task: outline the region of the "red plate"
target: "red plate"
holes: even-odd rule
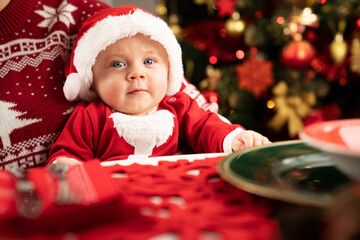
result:
[[[340,169],[352,176],[356,175],[356,178],[359,178],[360,172],[360,119],[346,119],[342,120],[336,120],[317,123],[305,127],[300,134],[300,138],[307,144],[315,148],[319,149],[332,155],[335,162]],[[354,173],[349,173],[350,171]]]

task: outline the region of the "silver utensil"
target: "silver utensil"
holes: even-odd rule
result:
[[[68,184],[66,178],[67,172],[68,172],[70,168],[67,164],[61,163],[55,163],[48,166],[48,172],[58,179],[59,181],[59,185],[58,192],[56,197],[55,202],[60,205],[69,204],[76,204],[80,202],[79,198],[71,192]]]
[[[23,168],[13,168],[5,169],[14,176],[16,180],[16,188],[17,192],[16,203],[17,210],[19,215],[26,218],[35,218],[41,214],[42,210],[42,203],[40,198],[38,194],[36,193],[34,184],[28,179],[28,170]]]

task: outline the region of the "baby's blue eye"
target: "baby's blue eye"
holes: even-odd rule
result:
[[[122,62],[115,62],[111,65],[116,68],[120,68],[124,66],[124,63]]]
[[[145,65],[150,65],[154,63],[155,62],[151,59],[146,59],[144,62]]]

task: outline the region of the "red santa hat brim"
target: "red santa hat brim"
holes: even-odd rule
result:
[[[120,39],[133,36],[139,33],[149,36],[153,40],[159,42],[165,49],[168,55],[169,65],[169,81],[167,93],[168,96],[173,95],[180,90],[181,84],[183,77],[183,69],[181,52],[181,48],[172,31],[163,20],[144,10],[134,6],[120,6],[122,7],[111,8],[103,10],[94,15],[84,22],[75,41],[70,63],[65,73],[67,77],[64,87],[64,93],[66,98],[71,101],[78,99],[90,101],[97,95],[91,90],[92,80],[92,67],[95,63],[97,55],[108,46]]]

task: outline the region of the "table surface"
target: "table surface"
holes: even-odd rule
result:
[[[140,158],[98,163],[87,163],[80,169],[69,171],[67,178],[70,189],[83,200],[86,199],[86,204],[63,206],[58,206],[52,202],[56,195],[56,190],[60,186],[56,179],[49,177],[45,169],[35,169],[30,171],[29,177],[34,183],[45,203],[44,214],[37,219],[0,219],[0,232],[9,239],[21,238],[28,239],[63,239],[70,236],[79,239],[149,239],[153,240],[208,239],[279,239],[279,222],[274,218],[271,200],[250,194],[231,185],[219,177],[217,170],[217,165],[226,154],[220,153],[215,154],[201,154],[181,155],[147,158]],[[92,195],[85,191],[82,182],[86,183],[86,189],[93,189]],[[97,203],[93,199],[101,200],[103,204]],[[0,183],[0,192],[2,187]]]

